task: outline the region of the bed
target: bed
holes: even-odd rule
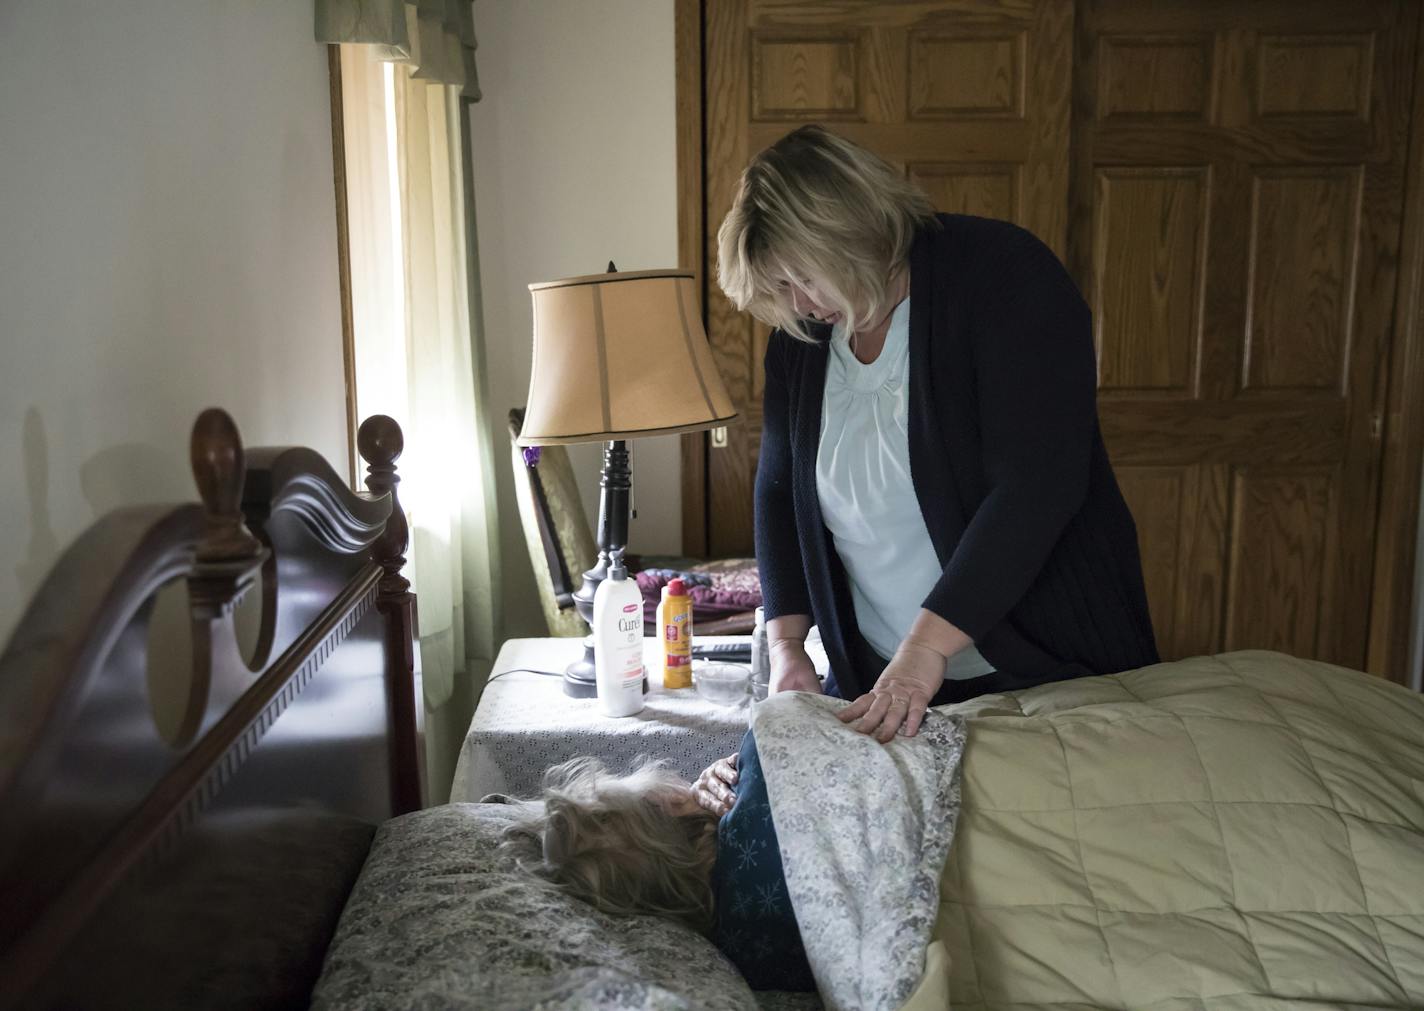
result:
[[[371,417],[359,431],[370,493],[355,495],[318,453],[301,447],[244,449],[232,418],[213,408],[196,419],[190,458],[201,502],[125,508],[102,517],[64,553],[30,603],[0,660],[0,1005],[27,1007],[305,1007],[341,908],[365,860],[377,824],[420,807],[419,723],[413,641],[415,601],[402,571],[407,533],[395,490],[402,435],[391,418]],[[148,688],[151,654],[187,674],[167,737],[160,733]],[[156,649],[150,626],[162,589],[186,583],[187,636]],[[259,618],[255,639],[241,649],[233,609],[244,596]]]
[[[200,503],[125,509],[102,518],[61,557],[0,656],[0,1008],[813,1008],[816,996],[752,992],[707,940],[662,920],[612,917],[528,881],[499,846],[507,804],[453,804],[422,810],[415,599],[402,572],[407,534],[396,491],[402,434],[390,418],[368,419],[358,437],[370,492],[357,495],[312,450],[244,449],[231,418],[213,409],[194,426],[192,460]],[[1299,1006],[1424,1007],[1424,705],[1418,696],[1361,674],[1264,652],[1195,660],[976,700],[936,712],[921,737],[885,748],[846,734],[818,696],[775,696],[755,717],[783,847],[796,850],[786,875],[829,1008],[1239,1008]],[[149,669],[175,647],[153,636],[155,601],[172,585],[186,585],[185,696],[165,720],[155,719]],[[856,763],[855,786],[825,799],[824,755]],[[838,847],[877,858],[835,865],[840,884],[823,888]],[[239,634],[238,601],[261,618],[252,636]]]

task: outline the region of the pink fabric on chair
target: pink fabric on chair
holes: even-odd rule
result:
[[[694,620],[706,620],[751,611],[763,604],[755,559],[732,559],[697,564],[686,570],[651,568],[638,572],[635,577],[643,596],[645,621],[653,621],[663,587],[674,578],[680,578],[688,584],[694,610]]]

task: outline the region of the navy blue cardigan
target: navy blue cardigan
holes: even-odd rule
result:
[[[923,228],[912,246],[908,436],[912,483],[943,573],[922,605],[969,634],[996,673],[943,686],[936,704],[1092,673],[1114,672],[1157,662],[1134,523],[1115,479],[1099,429],[1091,312],[1054,253],[1028,232],[1005,222],[960,215],[939,215],[940,228]],[[841,695],[853,699],[871,687],[885,664],[858,632],[846,574],[820,513],[815,474],[829,345],[800,342],[777,330],[766,351],[763,430],[755,494],[756,544],[766,615],[810,614],[819,627]]]

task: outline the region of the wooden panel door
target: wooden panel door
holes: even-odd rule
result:
[[[1381,443],[1380,428],[1401,225],[1416,12],[1409,0],[1242,0],[1206,5],[1194,0],[1092,0],[1077,9],[1070,262],[1093,306],[1099,355],[1100,417],[1117,472],[1139,525],[1151,609],[1164,657],[1259,646],[1364,667]]]
[[[702,6],[702,248],[709,335],[746,423],[728,429],[725,448],[697,449],[695,472],[705,485],[705,549],[712,555],[750,554],[765,328],[734,312],[715,286],[715,234],[747,157],[803,122],[820,122],[898,163],[944,209],[1007,218],[1029,227],[1064,257],[1093,307],[1099,364],[1099,407],[1106,440],[1139,528],[1149,598],[1164,657],[1260,646],[1365,667],[1389,348],[1392,339],[1418,11],[1412,0],[1153,0],[972,0],[898,3],[719,0]]]
[[[1029,228],[1064,255],[1067,236],[1072,29],[1072,0],[954,0],[889,4],[857,0],[828,3],[788,3],[771,0],[718,0],[704,4],[705,300],[709,338],[744,421],[726,430],[726,444],[707,451],[707,550],[713,557],[753,553],[752,491],[759,444],[765,327],[734,311],[715,284],[716,230],[730,205],[738,176],[750,157],[799,125],[817,122],[877,152],[920,183],[941,209],[1011,219]]]

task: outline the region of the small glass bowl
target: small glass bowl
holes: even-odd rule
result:
[[[694,689],[701,698],[716,704],[726,706],[738,706],[745,702],[749,693],[750,668],[736,664],[704,661],[693,665],[692,678]]]

